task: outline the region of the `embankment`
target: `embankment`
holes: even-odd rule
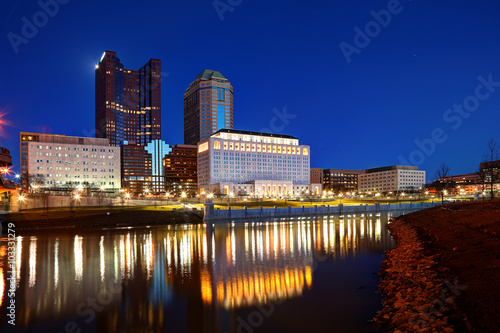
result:
[[[179,224],[188,223],[203,223],[202,217],[193,212],[187,211],[173,211],[130,209],[121,210],[117,209],[104,210],[102,209],[84,209],[77,211],[59,210],[46,212],[37,210],[5,215],[2,224],[4,231],[9,223],[13,223],[16,231],[25,230],[47,230],[54,229],[120,227],[134,226],[157,225]]]
[[[500,200],[490,202],[475,202],[451,204],[420,211],[403,216],[392,222],[389,227],[396,240],[396,247],[386,253],[386,259],[381,266],[381,290],[384,294],[384,308],[376,317],[377,323],[395,332],[496,332],[500,330]]]

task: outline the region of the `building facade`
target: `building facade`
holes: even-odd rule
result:
[[[335,169],[325,169],[323,173],[323,187],[326,191],[339,192],[358,192],[358,176],[365,173],[365,171],[361,170]]]
[[[233,129],[233,88],[229,81],[220,72],[211,70],[204,69],[195,79],[186,90],[184,97],[184,143],[190,145],[196,145],[200,142],[208,138],[214,133],[223,128],[229,129]]]
[[[172,195],[180,197],[183,191],[189,197],[195,197],[198,189],[197,182],[197,145],[185,145],[179,144],[171,147],[170,153],[166,155],[163,162],[165,169],[165,181],[166,191]]]
[[[198,143],[198,187],[200,192],[228,195],[251,195],[260,197],[271,196],[283,196],[298,195],[309,190],[310,180],[310,148],[306,145],[299,145],[299,140],[293,136],[267,133],[225,129],[221,129],[202,142]]]
[[[360,193],[377,192],[383,193],[396,192],[415,192],[424,190],[425,186],[426,172],[418,169],[416,166],[411,166],[395,165],[391,166],[369,169],[365,170],[365,174],[360,174],[358,180]]]
[[[36,187],[58,191],[67,191],[77,187],[86,187],[97,190],[101,188],[109,193],[121,189],[120,170],[121,166],[120,147],[110,146],[109,139],[77,137],[51,134],[20,132],[21,160],[21,185],[25,189]]]
[[[157,194],[166,192],[165,183],[165,174],[163,166],[163,159],[171,150],[169,145],[160,140],[154,140],[145,147],[134,142],[125,142],[122,148],[122,187],[129,192],[136,195],[143,194]]]
[[[127,70],[113,51],[105,51],[96,67],[95,74],[95,129],[97,138],[108,138],[112,146],[120,146],[126,141],[132,141],[144,146],[152,141],[161,139],[161,61],[157,59],[151,59],[139,70]]]
[[[310,182],[316,184],[322,184],[323,182],[323,169],[321,168],[311,168],[310,171]]]

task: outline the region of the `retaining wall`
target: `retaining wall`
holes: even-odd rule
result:
[[[294,207],[289,206],[286,208],[270,208],[250,209],[246,207],[243,209],[231,209],[230,207],[226,210],[214,209],[214,204],[210,202],[205,204],[205,221],[213,221],[241,219],[291,217],[300,216],[331,215],[355,214],[370,213],[374,213],[403,210],[420,210],[436,206],[442,204],[439,202],[423,203],[425,202],[402,204],[403,203],[390,204],[360,205],[353,205],[345,206],[341,204],[337,206]]]

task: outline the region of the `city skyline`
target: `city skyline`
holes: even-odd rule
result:
[[[451,174],[462,174],[476,171],[489,138],[499,138],[497,125],[500,96],[496,90],[500,79],[496,63],[500,50],[495,40],[499,30],[494,17],[500,6],[490,0],[480,5],[460,0],[452,6],[434,3],[432,8],[419,2],[384,2],[349,4],[332,4],[320,2],[298,6],[276,3],[270,7],[244,1],[231,11],[218,12],[210,2],[187,9],[190,4],[154,4],[153,18],[165,16],[169,19],[152,25],[151,36],[145,36],[143,30],[132,33],[130,23],[119,23],[110,18],[122,31],[98,39],[97,31],[105,25],[97,22],[84,37],[77,28],[82,26],[81,17],[98,17],[104,13],[90,13],[91,7],[71,2],[59,5],[57,13],[44,25],[37,28],[37,34],[15,48],[9,38],[3,39],[2,70],[9,79],[1,83],[2,114],[12,126],[3,128],[2,144],[13,152],[14,170],[19,171],[18,138],[20,130],[93,137],[93,80],[96,61],[104,50],[115,50],[127,68],[140,68],[148,58],[156,58],[162,60],[162,126],[165,130],[161,139],[172,145],[183,143],[182,94],[194,76],[205,68],[217,69],[229,78],[235,90],[234,127],[247,130],[276,132],[300,137],[311,145],[311,167],[328,168],[361,169],[418,161],[419,169],[427,170],[428,182],[441,162],[451,165]],[[5,36],[11,32],[22,37],[23,17],[32,22],[33,15],[44,9],[36,3],[14,7],[2,3]],[[219,41],[231,40],[227,45],[192,35],[202,25],[212,28]],[[146,45],[138,49],[130,40],[140,40]],[[217,52],[194,53],[203,48]],[[138,5],[131,5],[139,12],[146,10]],[[183,15],[191,15],[186,22],[182,22]],[[66,43],[57,43],[61,37]]]

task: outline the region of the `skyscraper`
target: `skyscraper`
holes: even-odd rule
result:
[[[111,145],[121,146],[126,141],[133,141],[142,146],[146,145],[152,141],[161,139],[161,61],[157,59],[151,59],[139,70],[127,70],[113,51],[105,51],[95,71],[95,123],[96,137],[109,139]]]
[[[233,88],[229,81],[218,71],[204,69],[195,79],[186,90],[184,97],[184,143],[190,145],[195,145],[199,142],[208,138],[214,133],[223,128],[229,129],[233,129]]]

